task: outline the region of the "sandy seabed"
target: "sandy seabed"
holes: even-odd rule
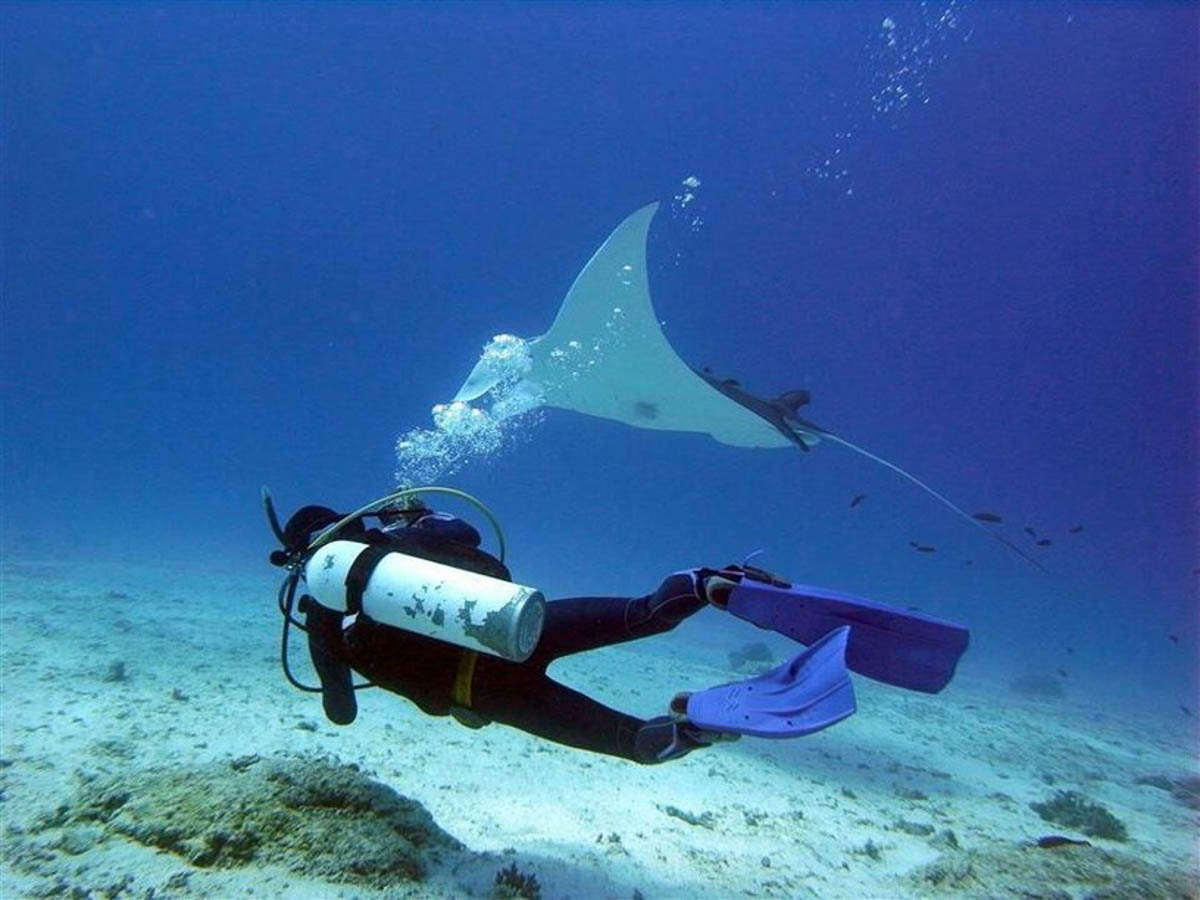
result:
[[[426,717],[405,700],[378,690],[361,691],[359,720],[344,729],[324,720],[317,697],[292,690],[279,673],[279,618],[271,573],[199,573],[186,566],[101,563],[70,566],[6,555],[0,585],[0,816],[0,895],[7,897],[476,897],[615,898],[1198,897],[1197,739],[1192,720],[1121,719],[1069,698],[1040,701],[964,676],[937,698],[911,694],[857,679],[859,714],[825,732],[792,742],[746,739],[647,768],[553,745],[497,725],[474,731],[448,719]],[[704,640],[703,622],[692,621],[685,632],[588,654],[560,663],[551,674],[619,708],[646,716],[658,713],[674,691],[732,680],[724,643]],[[1030,809],[1064,791],[1110,812],[1126,831],[1125,840],[1085,833],[1093,824],[1056,825]],[[301,634],[291,652],[297,673],[311,681]],[[496,873],[515,864],[520,880],[497,894]],[[1042,848],[1035,842],[1051,834],[1084,842]]]

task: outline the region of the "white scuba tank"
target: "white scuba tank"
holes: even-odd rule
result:
[[[517,662],[527,660],[537,645],[545,620],[546,601],[542,593],[536,589],[392,550],[380,559],[366,581],[361,602],[363,612],[377,622]],[[346,579],[353,563],[371,545],[349,540],[334,540],[320,547],[305,566],[303,574],[308,593],[323,606],[333,610],[348,611]]]

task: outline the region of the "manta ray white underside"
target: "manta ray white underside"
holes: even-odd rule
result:
[[[646,265],[646,235],[659,204],[654,203],[635,211],[616,228],[575,279],[549,331],[528,341],[531,365],[524,377],[528,389],[539,394],[544,405],[618,421],[638,428],[704,433],[723,443],[743,447],[785,447],[794,444],[767,421],[718,392],[679,357],[665,338],[651,302]],[[454,399],[467,402],[480,398],[497,383],[493,367],[481,359]]]

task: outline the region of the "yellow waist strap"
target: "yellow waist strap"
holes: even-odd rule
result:
[[[460,656],[459,662],[452,693],[454,704],[467,709],[471,708],[472,682],[478,655],[477,651],[465,650]]]

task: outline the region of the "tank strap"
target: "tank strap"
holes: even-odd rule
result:
[[[345,579],[347,612],[350,616],[362,612],[362,600],[366,585],[374,571],[382,559],[393,551],[387,547],[380,545],[367,545],[350,566]]]

